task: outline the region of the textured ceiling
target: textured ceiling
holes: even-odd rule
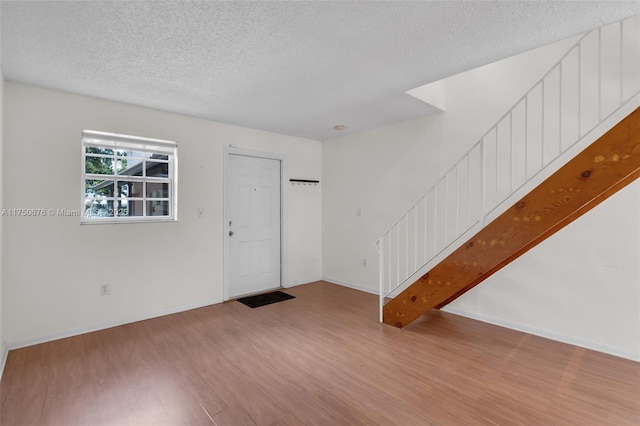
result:
[[[401,121],[434,111],[430,106],[404,93],[409,89],[639,13],[640,2],[482,2],[350,2],[291,2],[79,1],[1,1],[2,71],[8,80],[165,110],[249,127],[320,140]],[[332,128],[339,123],[348,128],[339,134]]]

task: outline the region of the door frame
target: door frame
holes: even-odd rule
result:
[[[280,197],[280,288],[286,288],[288,283],[288,277],[287,272],[288,260],[287,193],[287,187],[286,182],[288,182],[287,161],[286,156],[281,154],[238,148],[230,145],[224,146],[223,159],[223,224],[222,228],[223,234],[223,281],[224,285],[223,300],[225,301],[229,300],[230,280],[230,254],[229,239],[228,235],[229,231],[229,207],[227,201],[230,194],[229,181],[230,183],[230,155],[236,155],[276,160],[280,162],[280,182],[281,186]]]

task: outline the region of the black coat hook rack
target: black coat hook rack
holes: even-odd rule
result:
[[[290,179],[290,182],[295,185],[314,185],[314,186],[319,184],[319,180],[296,179]]]

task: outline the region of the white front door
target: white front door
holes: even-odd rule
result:
[[[229,249],[229,286],[228,299],[281,287],[281,165],[280,160],[241,155],[229,154],[229,178],[227,194],[227,205]]]

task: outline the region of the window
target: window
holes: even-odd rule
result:
[[[84,130],[82,142],[82,204],[83,212],[82,223],[98,223],[177,220],[177,146],[176,142]]]

